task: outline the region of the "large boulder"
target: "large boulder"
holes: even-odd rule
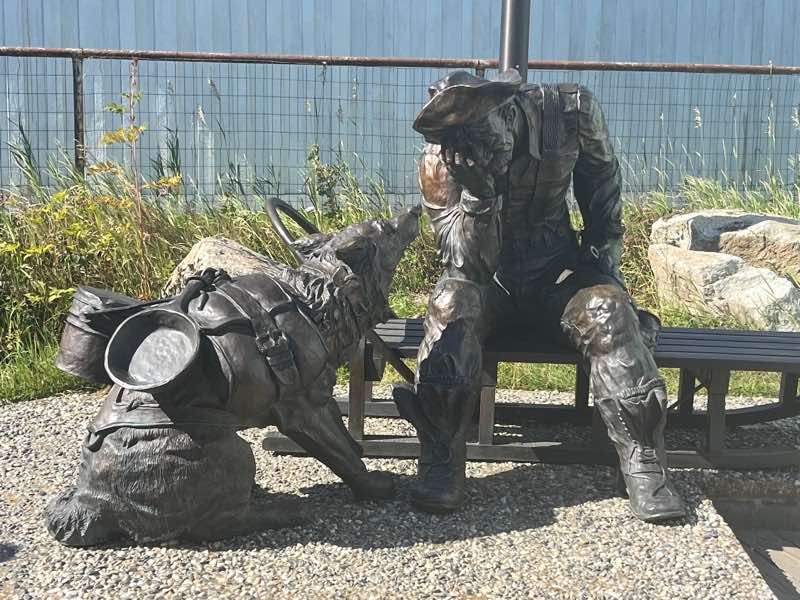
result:
[[[661,218],[652,225],[651,232],[651,244],[667,244],[691,250],[716,251],[720,249],[720,238],[724,233],[743,229],[768,220],[781,223],[798,223],[791,219],[780,217],[759,214],[730,209],[711,209],[682,214]]]
[[[275,261],[252,250],[236,242],[220,236],[204,238],[197,242],[182,261],[174,269],[163,290],[163,295],[167,296],[176,294],[184,287],[188,278],[198,272],[206,268],[224,269],[230,276],[235,277],[250,273],[260,272],[265,273],[272,273],[281,266]]]
[[[766,267],[782,275],[788,275],[800,283],[800,222],[787,222],[770,219],[761,221],[742,230],[725,232],[720,235],[719,242],[720,251],[738,256],[754,266]]]
[[[744,324],[761,329],[793,331],[800,330],[800,290],[789,280],[768,269],[751,266],[740,257],[723,253],[690,250],[669,244],[652,244],[649,249],[648,257],[655,276],[660,300],[668,304],[682,306],[693,312],[709,313],[732,317]]]

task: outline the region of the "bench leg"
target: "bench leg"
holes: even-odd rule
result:
[[[489,445],[493,444],[495,414],[495,402],[497,379],[497,372],[498,366],[496,362],[485,364],[483,368],[479,413],[478,442],[482,445]]]
[[[678,399],[678,412],[682,415],[688,416],[693,413],[696,381],[695,376],[689,369],[681,368],[679,372]]]
[[[702,379],[708,392],[707,422],[708,426],[707,439],[707,451],[711,454],[719,454],[724,451],[726,426],[725,425],[725,403],[729,387],[730,371],[714,370],[707,373]]]
[[[579,363],[576,367],[575,392],[575,401],[576,411],[579,413],[587,413],[589,409],[588,401],[589,399],[589,376],[583,367]]]
[[[779,400],[782,407],[787,414],[796,414],[800,403],[800,399],[798,396],[798,382],[800,375],[789,373],[782,373],[780,383]]]
[[[362,338],[352,359],[350,365],[349,391],[348,398],[349,404],[348,429],[352,437],[356,440],[362,440],[364,436],[365,404],[372,396],[372,382],[366,381],[365,364],[365,340]]]

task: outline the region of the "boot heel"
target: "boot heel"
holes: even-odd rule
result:
[[[615,479],[615,485],[617,493],[623,498],[627,498],[629,497],[627,488],[621,468],[618,467],[616,470]]]

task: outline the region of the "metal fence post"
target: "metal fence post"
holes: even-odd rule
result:
[[[83,58],[76,56],[72,56],[73,90],[73,114],[74,136],[74,160],[76,170],[83,175],[85,171],[85,148],[84,125],[83,86]]]

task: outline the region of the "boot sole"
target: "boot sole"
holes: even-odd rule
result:
[[[462,503],[454,504],[429,503],[412,497],[411,504],[420,511],[432,514],[439,514],[441,515],[456,512],[462,507]]]
[[[666,511],[654,514],[646,515],[640,515],[632,511],[637,518],[648,523],[657,523],[669,520],[677,519],[686,517],[686,511],[682,509],[677,509],[670,511]]]

